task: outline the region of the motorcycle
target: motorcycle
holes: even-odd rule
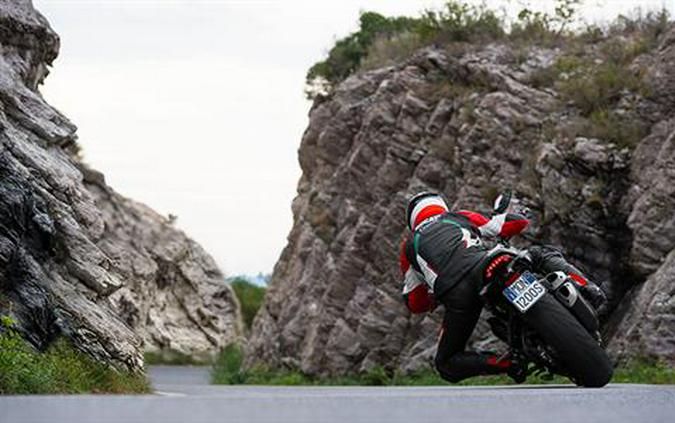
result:
[[[508,239],[500,239],[495,247],[489,252],[484,271],[484,280],[480,294],[489,313],[488,322],[494,334],[509,346],[509,351],[503,356],[519,362],[524,369],[525,375],[540,374],[551,379],[554,374],[567,377],[580,387],[600,387],[606,385],[612,377],[613,367],[607,354],[602,346],[596,311],[582,295],[573,279],[563,272],[555,272],[545,275],[538,274],[533,267],[526,250],[521,250],[511,246]],[[508,191],[498,197],[494,206],[495,214],[504,213],[509,207],[512,194]]]

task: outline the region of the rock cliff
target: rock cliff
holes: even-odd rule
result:
[[[242,329],[238,302],[211,257],[167,220],[146,207],[119,195],[106,185],[101,174],[84,166],[77,156],[76,128],[66,117],[45,102],[38,90],[59,50],[59,38],[28,0],[0,3],[0,313],[13,315],[21,332],[38,348],[45,348],[58,336],[68,337],[77,348],[121,368],[141,369],[143,348],[160,353],[210,354],[240,336]]]
[[[573,62],[580,68],[602,66],[606,52],[635,45],[629,33],[587,43],[572,54],[566,46],[550,47],[502,42],[425,48],[397,65],[357,73],[343,81],[329,96],[315,100],[298,155],[303,172],[293,204],[294,224],[271,279],[264,305],[255,320],[248,348],[248,362],[297,367],[310,374],[342,373],[365,370],[377,364],[408,371],[428,366],[434,351],[441,310],[427,316],[410,316],[401,302],[397,259],[399,243],[404,233],[405,200],[419,189],[443,191],[453,206],[486,212],[499,187],[513,186],[520,202],[534,211],[533,225],[520,243],[540,241],[560,246],[569,259],[588,271],[609,292],[612,311],[605,329],[613,356],[621,360],[641,353],[674,362],[675,350],[673,249],[675,245],[674,187],[675,31],[671,28],[629,59],[623,79],[639,78],[642,83],[617,90],[608,106],[589,116],[571,97],[579,93],[570,85],[584,80],[560,64]],[[499,347],[482,322],[472,341],[472,347]],[[560,68],[558,84],[538,83],[549,71]]]

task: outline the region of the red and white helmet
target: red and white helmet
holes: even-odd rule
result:
[[[413,230],[423,222],[431,217],[445,213],[449,211],[448,207],[442,196],[436,193],[430,192],[421,192],[412,197],[409,201],[407,209],[407,221],[409,229]]]

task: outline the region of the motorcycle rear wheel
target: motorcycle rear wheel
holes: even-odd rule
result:
[[[597,342],[571,313],[551,295],[547,293],[524,314],[524,320],[529,327],[536,331],[545,343],[555,351],[558,359],[577,385],[587,387],[601,387],[609,383],[613,374],[613,367],[607,354]]]

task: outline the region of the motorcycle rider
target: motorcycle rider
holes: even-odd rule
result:
[[[445,380],[455,383],[476,375],[506,373],[519,384],[525,380],[525,370],[517,363],[508,359],[500,359],[493,354],[465,351],[466,344],[478,321],[483,305],[479,296],[480,286],[484,276],[488,248],[483,245],[483,238],[510,237],[518,234],[526,228],[529,222],[523,215],[512,213],[499,213],[489,219],[482,215],[471,211],[450,211],[442,196],[432,192],[421,192],[410,199],[407,210],[407,222],[410,232],[401,245],[400,264],[403,281],[403,296],[406,305],[411,312],[417,314],[434,310],[437,304],[445,306],[443,324],[435,360],[435,368]],[[559,270],[568,274],[578,285],[583,296],[587,298],[596,309],[607,301],[603,291],[585,277],[581,271],[566,261],[559,251],[549,246],[533,246],[528,249],[533,269],[544,274]],[[506,263],[491,263],[492,268]]]

